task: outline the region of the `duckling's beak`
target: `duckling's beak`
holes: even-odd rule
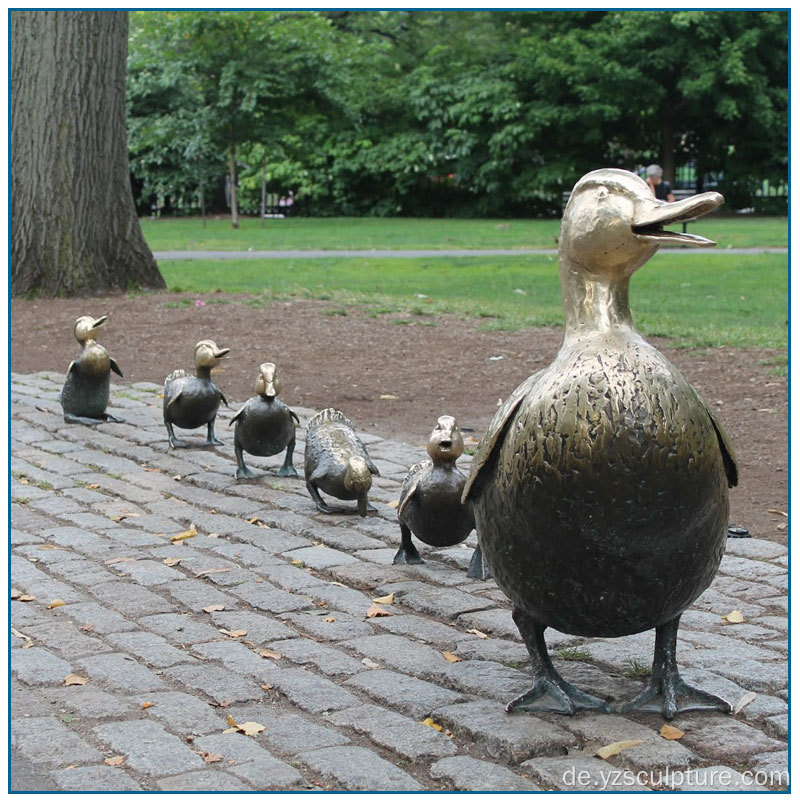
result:
[[[275,389],[274,383],[271,381],[267,381],[265,384],[264,396],[268,398],[273,398],[277,396],[277,393]]]
[[[95,319],[92,325],[92,329],[95,329],[102,325],[106,320],[107,322],[107,315],[104,315],[100,317],[96,319]]]
[[[678,201],[669,203],[653,199],[641,200],[636,207],[632,224],[633,233],[637,239],[657,245],[671,243],[702,247],[713,247],[717,243],[699,235],[663,230],[664,226],[689,222],[714,210],[725,200],[718,192],[706,192]]]
[[[221,349],[216,349],[214,352],[214,359],[221,359],[228,355],[230,351],[230,348],[223,348]]]

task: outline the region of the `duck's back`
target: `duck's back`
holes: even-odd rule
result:
[[[614,348],[572,346],[563,348],[555,362],[543,371],[518,406],[476,486],[476,520],[484,549],[501,585],[541,623],[569,632],[584,635],[617,636],[646,629],[674,617],[710,584],[722,556],[728,517],[727,476],[716,428],[702,400],[667,359],[637,336]]]

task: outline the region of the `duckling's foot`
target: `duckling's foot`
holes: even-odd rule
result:
[[[692,687],[685,683],[679,674],[676,658],[676,648],[677,634],[680,616],[657,627],[652,672],[648,687],[631,701],[622,706],[623,712],[635,711],[660,712],[666,720],[672,720],[678,712],[702,710],[715,710],[730,714],[732,708],[728,702],[710,693]]]
[[[103,419],[78,416],[67,412],[64,416],[64,421],[68,423],[88,425],[96,425],[103,421]]]
[[[184,441],[177,439],[174,435],[169,438],[170,447],[175,448],[188,448],[190,445]]]
[[[556,670],[548,654],[544,638],[545,626],[537,622],[526,612],[518,607],[514,607],[512,614],[513,619],[519,630],[531,658],[533,674],[533,686],[529,691],[509,702],[506,706],[506,712],[523,711],[549,711],[573,716],[578,710],[586,709],[603,711],[607,713],[612,710],[607,702],[580,690],[565,681]]]
[[[204,444],[207,446],[221,446],[225,443],[217,439],[213,434],[208,437]]]
[[[123,423],[126,421],[122,418],[117,418],[110,414],[106,413],[102,415],[102,420],[108,422]]]
[[[258,477],[257,473],[256,473],[249,469],[246,465],[242,465],[236,469],[236,479],[252,479]]]
[[[290,464],[285,464],[278,470],[277,475],[285,477],[299,477],[296,469]]]
[[[475,578],[481,580],[485,580],[492,577],[491,569],[487,561],[483,558],[480,545],[474,551],[467,572],[468,577]]]
[[[420,564],[424,562],[411,539],[411,532],[407,525],[401,524],[401,545],[394,557],[392,563],[396,565],[399,564]]]

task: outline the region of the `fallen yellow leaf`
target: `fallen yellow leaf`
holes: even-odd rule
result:
[[[389,508],[396,509],[399,505],[399,500],[393,500],[386,504]]]
[[[84,488],[92,490],[100,488],[100,484],[94,483],[90,484],[87,484]]]
[[[743,709],[745,707],[754,700],[757,696],[755,692],[750,691],[745,693],[738,702],[735,707],[733,711],[733,715],[739,714]]]
[[[80,685],[84,685],[88,683],[89,679],[85,677],[70,673],[64,679],[64,686]]]
[[[194,752],[201,756],[201,757],[205,763],[213,763],[220,762],[224,760],[222,755],[214,753],[203,751],[194,750]]]
[[[107,565],[111,565],[119,563],[129,562],[133,562],[137,559],[130,557],[118,557],[103,562]]]
[[[682,738],[685,734],[683,731],[669,724],[663,724],[659,731],[661,737],[668,740],[677,740]]]
[[[103,762],[107,765],[117,767],[115,766],[120,766],[125,762],[125,757],[121,755],[107,758],[105,758]]]
[[[17,598],[19,602],[30,602],[36,599],[36,596],[29,594],[23,594]]]
[[[332,623],[336,621],[334,617],[330,616],[324,619],[324,622],[328,623]]]
[[[152,702],[143,702],[140,707],[142,711],[143,710],[153,707],[156,704]]]
[[[474,629],[467,629],[466,633],[471,633],[482,639],[486,639],[491,638],[487,634],[477,629],[473,628]]]
[[[165,558],[162,563],[163,563],[169,567],[177,566],[181,562],[181,558]]]
[[[265,683],[260,685],[260,688],[264,689],[266,691],[270,690],[274,687],[272,686],[274,685]]]
[[[395,400],[399,399],[398,396],[391,394],[381,394],[379,399],[386,400]]]
[[[67,605],[66,602],[59,598],[54,600],[48,605],[48,609],[52,609]]]
[[[436,723],[434,721],[432,718],[429,717],[425,719],[420,723],[435,730],[440,732],[443,730],[443,726]]]
[[[298,566],[302,567],[304,563],[302,560],[298,559],[294,559],[290,561],[290,564],[294,566]]]
[[[234,721],[233,717],[229,715],[227,721],[231,727],[222,732],[226,734],[231,733],[242,733],[248,736],[254,736],[266,729],[265,726],[252,721],[239,724]]]
[[[192,528],[170,537],[170,541],[175,542],[183,541],[187,539],[191,538],[197,535],[197,529]]]
[[[23,594],[20,590],[14,589],[12,588],[10,592],[10,599],[12,600],[19,599]]]
[[[217,605],[211,605],[203,608],[202,610],[207,613],[210,613],[224,610],[225,607],[222,603]]]
[[[385,605],[393,604],[395,595],[392,592],[391,594],[377,598],[373,598],[373,603]]]
[[[133,512],[126,512],[121,514],[112,516],[110,517],[111,521],[120,522],[128,518],[136,518],[140,516],[140,514]]]
[[[442,654],[445,659],[449,662],[453,663],[461,661],[460,657],[459,657],[453,653],[445,650]]]
[[[789,516],[787,512],[783,511],[784,510],[769,508],[771,509],[767,509],[768,513],[770,513],[785,516],[783,517],[787,517]]]
[[[23,649],[31,647],[34,645],[33,640],[28,636],[20,632],[11,625],[10,630],[11,634],[17,638],[23,639],[26,643],[23,645]]]
[[[731,623],[740,623],[744,622],[744,618],[742,613],[738,610],[734,610],[721,618]]]
[[[369,618],[389,616],[394,616],[391,612],[384,608],[378,605],[373,604],[366,613],[366,616]]]
[[[94,623],[86,623],[86,624],[79,627],[79,630],[86,632],[91,632],[94,628]]]
[[[363,658],[361,663],[371,669],[383,669],[382,665],[379,664],[370,659],[365,657]]]
[[[216,568],[213,568],[202,570],[196,573],[195,572],[195,577],[200,577],[212,574],[222,573],[230,571],[231,568],[225,568],[220,567]]]
[[[247,629],[239,629],[228,631],[224,629],[220,629],[222,633],[223,633],[232,638],[241,638],[247,634]]]
[[[268,658],[276,660],[282,659],[282,654],[276,651],[266,648],[258,652],[264,658]]]
[[[610,757],[618,754],[622,751],[636,746],[643,743],[643,740],[627,740],[615,742],[600,748],[597,750],[596,755],[604,760]]]

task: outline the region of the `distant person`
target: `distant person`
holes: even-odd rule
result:
[[[663,170],[658,164],[652,164],[646,168],[646,182],[657,199],[663,200],[669,202],[674,202],[675,198],[670,183],[663,180]]]

